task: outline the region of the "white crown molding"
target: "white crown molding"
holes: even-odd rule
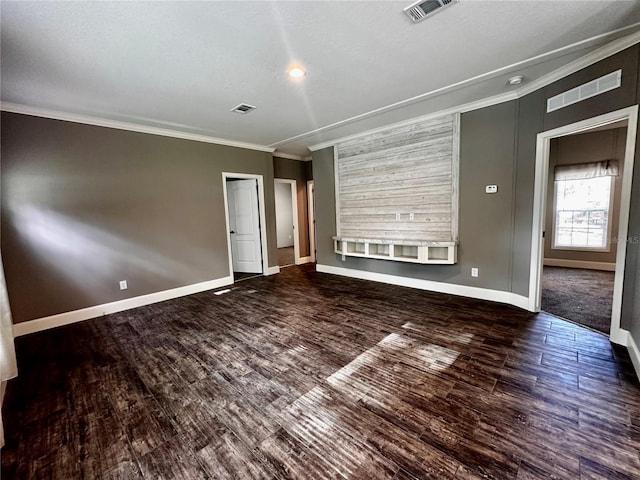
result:
[[[526,84],[517,90],[518,97],[522,97],[581,70],[640,42],[640,30],[631,34],[607,44],[582,57],[571,62],[562,67]],[[640,24],[634,24],[637,28]]]
[[[515,306],[519,308],[527,310],[529,305],[529,298],[514,293],[475,287],[420,279],[391,275],[333,266],[317,264],[316,269],[318,272],[338,275],[396,285],[447,294],[498,302]]]
[[[339,143],[382,132],[386,130],[397,128],[423,121],[443,116],[467,112],[479,109],[517,99],[518,97],[515,91],[511,91],[498,95],[439,111],[386,125],[355,134],[324,142],[308,147],[311,152],[315,151],[335,145]]]
[[[304,156],[275,151],[273,153],[273,157],[302,161],[307,161],[311,159],[307,156]]]
[[[349,140],[406,124],[455,113],[464,113],[520,98],[606,58],[640,42],[640,30],[610,43],[558,69],[515,90],[501,94],[407,120],[328,141],[322,142],[308,147],[312,152]],[[323,127],[277,143],[274,146],[296,140],[369,117],[378,113],[415,103],[428,97],[439,95],[455,85],[436,90],[355,117]],[[547,55],[574,47],[579,44],[574,44],[513,65],[455,84],[457,88],[490,77],[495,76],[495,72],[502,72],[543,57]],[[601,35],[579,43],[587,44],[605,36]],[[610,35],[618,31],[614,31],[604,35]],[[640,25],[634,23],[633,28]]]
[[[471,78],[437,89],[328,125],[276,142],[266,146],[174,130],[59,111],[6,102],[0,103],[0,110],[8,112],[123,130],[235,147],[272,153],[279,146],[402,107],[495,77],[515,69],[542,62],[550,56],[587,47],[591,44],[612,35],[639,27],[640,22],[632,25],[569,45]],[[515,90],[408,120],[313,145],[308,150],[315,151],[343,141],[404,124],[453,113],[462,113],[487,107],[522,97],[640,42],[640,30],[611,42],[568,64]],[[279,152],[273,155],[283,158],[306,161],[309,157]]]
[[[151,304],[226,286],[234,283],[232,275],[222,278],[149,294],[85,308],[19,323],[13,325],[14,336],[20,336],[82,321]]]
[[[58,120],[129,131],[175,138],[253,150],[272,153],[275,149],[267,146],[231,140],[191,133],[175,130],[162,128],[89,116],[41,108],[7,102],[0,103],[0,110],[8,112]]]

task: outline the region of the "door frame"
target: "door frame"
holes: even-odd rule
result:
[[[315,245],[316,241],[315,228],[315,208],[314,185],[315,185],[313,180],[308,180],[307,183],[308,217],[309,239],[310,256],[310,260],[312,263],[316,261],[316,252]]]
[[[229,274],[233,279],[233,266],[229,220],[229,212],[227,186],[227,179],[253,179],[257,180],[258,194],[258,204],[260,228],[262,264],[262,274],[266,275],[268,271],[268,253],[267,246],[266,223],[265,206],[264,183],[263,176],[256,174],[235,173],[227,172],[222,172],[223,193],[226,231],[228,254],[229,270]]]
[[[532,229],[530,276],[528,310],[539,313],[541,306],[541,285],[544,254],[544,242],[543,235],[546,210],[546,196],[548,185],[550,144],[552,139],[576,133],[623,120],[628,121],[623,172],[618,235],[617,249],[610,337],[611,342],[627,346],[627,331],[620,327],[624,273],[626,257],[629,216],[638,116],[638,105],[626,108],[539,133],[537,137]]]
[[[296,180],[288,179],[274,178],[274,185],[277,183],[286,184],[290,184],[291,199],[293,223],[294,258],[294,265],[300,265],[300,243],[298,225],[297,192]],[[276,224],[277,222],[277,217],[278,213],[276,208]]]

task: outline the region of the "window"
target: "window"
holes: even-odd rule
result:
[[[593,178],[559,180],[555,180],[555,200],[554,249],[583,249],[608,250],[609,218],[614,176],[601,176]]]

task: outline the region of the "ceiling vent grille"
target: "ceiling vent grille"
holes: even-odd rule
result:
[[[445,7],[452,5],[454,3],[458,2],[458,0],[420,0],[405,8],[404,11],[415,24],[440,11]]]
[[[231,111],[236,113],[245,114],[251,112],[257,107],[242,103],[231,109]]]
[[[611,73],[547,99],[547,113],[549,113],[598,95],[617,88],[621,86],[621,82],[622,70],[618,70]]]

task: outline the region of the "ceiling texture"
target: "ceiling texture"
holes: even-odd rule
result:
[[[610,42],[640,32],[640,1],[508,1],[462,0],[416,25],[402,12],[410,1],[360,1],[62,2],[1,1],[1,98],[4,106],[16,105],[165,129],[269,147],[285,154],[308,156],[308,147],[366,130],[499,95],[527,85]],[[297,63],[309,73],[298,81],[288,77],[286,70]],[[258,107],[245,116],[229,111],[241,102]],[[523,74],[525,81],[520,87],[508,86],[507,79],[514,74]]]

